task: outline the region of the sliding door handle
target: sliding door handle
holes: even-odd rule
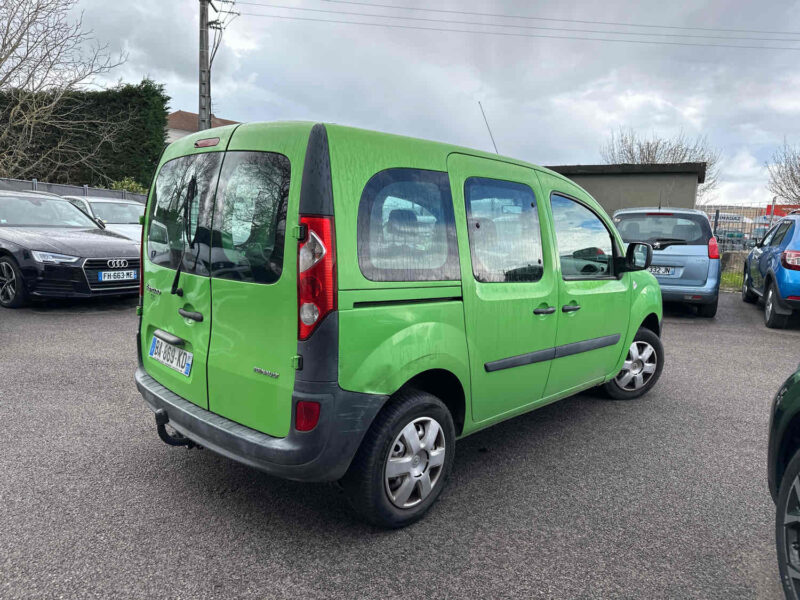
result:
[[[198,312],[184,310],[184,309],[179,307],[178,312],[182,317],[193,320],[199,322],[203,322],[203,315]]]
[[[562,312],[566,313],[573,312],[580,310],[581,306],[579,305],[563,305],[562,308]]]
[[[547,315],[555,313],[556,309],[556,308],[552,306],[547,306],[549,307],[537,308],[533,310],[533,315]]]

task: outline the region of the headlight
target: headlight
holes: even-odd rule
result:
[[[73,263],[81,259],[78,257],[44,251],[31,251],[31,254],[36,262],[47,263],[53,263],[62,264]]]

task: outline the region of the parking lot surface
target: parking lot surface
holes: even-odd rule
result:
[[[660,383],[645,398],[630,402],[608,401],[591,392],[548,406],[460,441],[448,489],[423,521],[402,531],[384,532],[360,523],[335,485],[295,483],[276,479],[203,450],[168,447],[157,438],[153,418],[133,386],[135,301],[53,303],[0,313],[0,598],[15,598],[449,598],[781,598],[774,553],[773,506],[766,485],[767,414],[772,395],[800,361],[800,323],[783,332],[764,328],[760,309],[742,303],[738,295],[723,294],[717,319],[707,321],[679,308],[670,308],[663,324],[667,361]]]

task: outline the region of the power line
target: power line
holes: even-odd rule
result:
[[[524,15],[510,15],[499,13],[486,13],[466,11],[442,9],[421,8],[405,6],[401,6],[363,2],[352,0],[323,0],[327,2],[373,7],[378,8],[388,8],[398,10],[408,10],[477,16],[522,19],[585,24],[651,28],[722,32],[749,33],[783,35],[800,35],[800,32],[757,30],[730,28],[709,28],[701,27],[627,23],[621,22],[539,17]]]
[[[715,44],[683,42],[636,40],[591,37],[581,36],[562,36],[542,34],[531,34],[506,32],[455,29],[381,23],[326,19],[306,17],[298,17],[258,13],[239,13],[243,16],[247,16],[300,21],[356,25],[400,29],[426,31],[464,33],[510,37],[536,38],[607,42],[652,45],[662,45],[696,47],[708,47],[765,50],[788,50],[799,51],[800,47],[766,46],[761,46],[726,44]]]
[[[449,24],[499,27],[507,28],[552,31],[645,37],[654,36],[676,38],[687,38],[733,40],[743,40],[777,42],[800,42],[800,39],[781,39],[747,36],[724,36],[670,33],[611,31],[607,30],[566,28],[526,25],[492,23],[446,19],[433,19],[429,18],[369,13],[290,6],[277,4],[253,2],[239,0],[237,4],[307,12],[324,13],[342,15],[394,19]]]

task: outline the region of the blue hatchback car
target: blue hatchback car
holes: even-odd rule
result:
[[[795,212],[785,217],[772,227],[751,251],[745,261],[742,291],[742,297],[745,302],[755,302],[761,297],[764,301],[764,315],[766,327],[783,329],[794,311],[800,311],[800,212]]]
[[[650,243],[653,248],[652,264],[649,268],[660,284],[663,300],[697,305],[699,316],[713,318],[717,311],[720,282],[720,256],[717,241],[713,235],[709,219],[704,212],[692,209],[670,208],[635,208],[616,211],[612,217],[625,243],[636,241]]]

